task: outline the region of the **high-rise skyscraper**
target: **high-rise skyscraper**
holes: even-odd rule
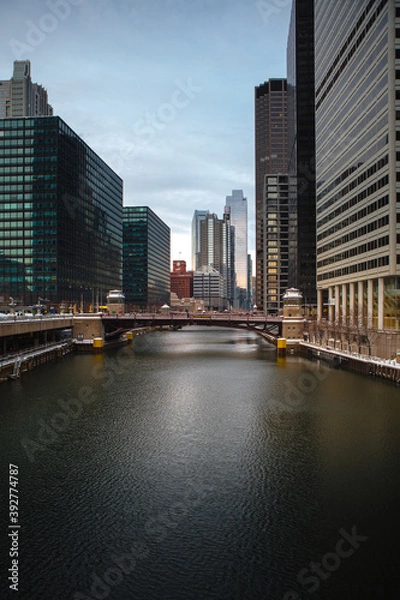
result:
[[[269,245],[275,246],[276,242],[275,237],[276,230],[269,230],[266,221],[267,206],[270,198],[275,202],[277,190],[269,189],[272,196],[266,197],[266,177],[270,175],[287,174],[288,153],[287,148],[287,84],[286,79],[270,79],[269,81],[255,88],[255,195],[256,239],[256,303],[259,310],[266,310],[266,300],[265,296],[268,283],[267,276],[268,268],[278,269],[287,267],[287,247],[282,254],[277,254],[277,260],[273,260],[271,266],[265,257],[269,251]],[[273,227],[278,227],[282,219],[275,210],[276,221]],[[287,199],[283,212],[287,213]]]
[[[10,80],[0,80],[0,118],[17,117],[22,117],[49,116],[53,115],[53,109],[48,103],[48,95],[46,89],[40,85],[32,82],[30,70],[30,60],[14,61],[13,75]]]
[[[318,313],[321,318],[324,296],[328,296],[329,319],[340,323],[361,324],[380,329],[399,327],[400,299],[400,39],[400,0],[373,0],[361,2],[315,0],[316,137],[317,211],[317,259]]]
[[[201,265],[200,259],[201,245],[201,222],[206,219],[207,215],[209,214],[209,210],[195,210],[192,220],[192,270],[195,271],[199,269]]]
[[[229,208],[231,224],[234,228],[234,258],[235,288],[233,291],[233,304],[234,308],[249,309],[250,291],[248,285],[248,221],[247,200],[244,196],[242,190],[233,190],[232,195],[226,197],[226,207]]]
[[[123,210],[123,287],[126,305],[131,308],[138,309],[156,310],[166,303],[170,303],[170,228],[148,207],[126,206]]]
[[[104,303],[107,292],[111,289],[120,289],[122,282],[122,211],[123,191],[122,180],[59,116],[46,118],[0,119],[0,295],[4,303],[10,297],[21,305],[35,305],[41,297],[55,304],[85,304]]]
[[[208,211],[195,211],[192,223],[192,230],[196,235],[192,238],[194,241],[193,254],[196,258],[195,262],[197,267],[194,271],[198,271],[203,267],[210,267],[218,271],[222,278],[223,284],[222,295],[225,304],[231,305],[233,300],[233,291],[235,286],[234,271],[234,229],[231,225],[231,219],[230,210],[226,208],[222,219],[219,219],[217,215]]]
[[[295,287],[301,290],[307,305],[316,305],[316,195],[315,172],[315,112],[314,37],[314,0],[293,0],[287,48],[288,135],[289,211],[290,224],[289,231],[289,269],[288,273],[289,287]]]
[[[263,227],[263,263],[265,269],[263,279],[263,308],[265,314],[276,314],[283,306],[283,296],[288,286],[288,248],[289,212],[288,208],[289,186],[289,178],[287,174],[275,174],[273,175],[265,175],[264,200],[263,206],[264,212]]]

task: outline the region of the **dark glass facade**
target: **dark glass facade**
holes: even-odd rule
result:
[[[53,304],[78,304],[86,309],[96,303],[104,303],[107,290],[122,287],[122,214],[123,184],[121,179],[59,116],[38,118],[0,119],[0,293],[1,301],[8,303],[9,297],[20,304],[27,305],[36,304],[41,297]]]
[[[231,225],[234,229],[234,261],[232,261],[232,274],[235,280],[235,286],[233,289],[233,308],[247,310],[250,308],[249,302],[250,292],[248,285],[248,221],[247,198],[243,197],[243,190],[232,190],[232,195],[226,197],[225,211],[229,210]]]
[[[290,176],[290,186],[289,209],[290,217],[289,258],[289,287],[300,288],[307,303],[315,305],[317,300],[316,285],[316,188],[315,165],[315,116],[314,31],[314,0],[293,0],[287,50],[288,137],[288,150],[289,154],[288,169]]]
[[[288,152],[287,139],[287,79],[271,79],[255,88],[255,195],[256,229],[256,302],[258,309],[263,310],[266,306],[264,297],[265,287],[266,266],[264,261],[265,253],[265,241],[264,237],[265,227],[265,200],[264,187],[266,175],[283,174],[287,173]]]
[[[123,208],[123,288],[127,309],[156,310],[166,303],[170,304],[170,246],[171,236],[170,229],[149,207],[136,207],[131,206]]]

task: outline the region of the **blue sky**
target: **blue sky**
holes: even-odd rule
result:
[[[272,77],[284,77],[286,73],[286,47],[291,5],[291,0],[14,0],[1,7],[0,32],[0,79],[10,79],[14,59],[30,59],[32,80],[47,88],[54,112],[65,120],[124,180],[124,205],[145,205],[151,208],[170,226],[172,234],[172,259],[186,259],[190,267],[190,229],[194,209],[208,209],[221,217],[226,196],[234,189],[243,189],[249,204],[249,250],[254,251],[254,86]]]

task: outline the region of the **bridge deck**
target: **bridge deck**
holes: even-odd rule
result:
[[[107,333],[122,329],[126,330],[142,326],[159,327],[167,326],[176,328],[188,325],[230,327],[263,331],[267,331],[277,338],[281,335],[282,327],[282,317],[278,316],[268,317],[250,314],[220,313],[191,314],[177,313],[162,314],[152,313],[134,313],[122,315],[108,315],[101,317]]]

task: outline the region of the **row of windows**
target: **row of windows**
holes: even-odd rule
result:
[[[375,182],[370,186],[355,196],[349,201],[353,204],[360,202],[368,197],[372,195],[380,189],[388,184],[389,180],[389,176],[387,174],[386,176]],[[318,235],[318,240],[321,240],[332,234],[343,227],[339,224],[329,228],[323,232]]]
[[[357,256],[366,252],[370,252],[383,247],[389,245],[389,236],[387,235],[369,242],[342,252],[330,257],[317,262],[317,268],[324,267],[331,264]]]
[[[324,245],[323,247],[318,249],[318,254],[322,254],[322,253],[340,245],[348,242],[368,234],[389,224],[389,217],[390,216],[386,215],[374,221],[373,221],[358,229],[354,230],[343,236],[338,240],[334,240],[329,244]]]
[[[34,172],[34,168],[35,167],[22,164],[18,166],[16,166],[0,167],[0,176],[16,174],[31,174]]]
[[[389,265],[389,256],[383,256],[378,258],[372,259],[359,264],[350,265],[350,266],[339,269],[334,270],[329,272],[318,275],[317,280],[322,281],[329,279],[335,278],[339,278],[345,276],[368,270],[375,269]]]
[[[316,91],[316,97],[318,97],[323,87],[327,81],[342,57],[345,56],[335,74],[318,100],[316,104],[316,108],[317,110],[334,85],[349,62],[356,52],[358,48],[365,38],[367,34],[387,3],[388,0],[382,0],[375,12],[359,35],[346,55],[346,51],[357,32],[359,26],[358,22],[352,31],[336,57],[321,84]],[[373,6],[374,0],[370,0],[369,6]]]
[[[5,130],[10,129],[20,129],[32,127],[36,127],[38,125],[45,125],[50,127],[54,127],[54,120],[50,119],[48,121],[44,118],[40,119],[34,118],[36,119],[26,118],[28,119],[10,119],[0,122],[0,128]]]
[[[28,184],[23,184],[3,185],[0,190],[4,193],[10,192],[14,194],[17,194],[21,192],[34,193],[40,188],[40,191],[53,190],[57,189],[57,183],[50,184],[48,183],[41,183],[40,186],[32,184],[26,183]]]
[[[55,211],[32,211],[33,206],[29,202],[24,205],[22,202],[21,205],[15,204],[5,204],[1,207],[0,220],[20,219],[23,218],[24,220],[29,219],[49,217],[56,217]]]
[[[12,175],[6,175],[2,178],[2,182],[7,183],[11,183],[11,184],[27,182],[48,181],[56,181],[56,174],[33,174],[31,175],[26,173],[19,175],[18,174]]]
[[[367,130],[365,134],[359,138],[357,142],[349,148],[329,170],[323,174],[324,181],[328,181],[336,172],[340,172],[340,169],[347,165],[352,164],[353,172],[378,155],[382,150],[387,148],[388,142],[388,133],[384,133],[381,137],[373,142],[371,140],[371,133]],[[317,202],[321,199],[341,183],[341,175],[318,195]],[[380,131],[384,127],[387,131],[388,117],[386,113],[376,125],[376,131]],[[318,180],[317,188],[321,187],[322,183]]]
[[[329,125],[332,114],[332,106],[336,107],[334,113],[340,120],[336,121],[335,126],[329,128],[332,130],[340,126],[340,122],[353,115],[355,123],[354,115],[360,116],[364,110],[386,91],[388,83],[388,53],[386,36],[382,36],[381,40],[368,51],[358,57],[357,69],[347,69],[331,93],[330,102],[322,105],[318,111],[318,129],[317,142],[321,133],[324,139],[329,138],[320,123]],[[363,98],[363,103],[359,106],[359,98]]]
[[[37,148],[33,147],[25,147],[23,148],[1,148],[1,155],[5,157],[13,157],[13,159],[7,163],[7,158],[5,158],[5,164],[15,164],[18,158],[24,155],[27,156],[34,154],[37,154]],[[40,146],[40,155],[47,154],[56,155],[56,148],[52,146]]]
[[[22,194],[14,195],[6,194],[2,195],[0,194],[0,205],[3,210],[17,210],[21,213],[24,209],[35,210],[36,214],[45,215],[49,212],[43,212],[43,209],[56,209],[56,203],[49,201],[55,199],[55,193],[47,194],[40,194],[40,198],[43,199],[48,198],[49,202],[34,202],[28,201],[33,199],[33,194]],[[17,199],[20,202],[8,202],[12,199],[13,200]]]
[[[358,220],[359,220],[389,204],[389,196],[386,195],[373,202],[364,208],[351,215],[346,219],[342,221],[328,231],[335,232]],[[357,195],[346,202],[326,217],[317,222],[317,229],[334,218],[345,212],[360,201]],[[326,237],[324,234],[320,234],[316,237],[318,241]]]
[[[318,168],[325,180],[329,179],[330,173],[327,169],[328,165],[332,165],[343,152],[351,147],[354,141],[359,139],[362,132],[364,132],[364,144],[358,145],[357,149],[363,147],[365,143],[365,129],[371,137],[371,123],[376,124],[375,133],[387,123],[387,116],[388,92],[381,93],[382,82],[377,82],[366,96],[361,89],[357,88],[357,100],[356,104],[353,98],[338,109],[333,120],[328,122],[326,127],[319,125],[317,140]],[[386,118],[376,123],[376,118],[383,110]],[[375,74],[371,73],[371,78],[375,82]],[[323,120],[319,114],[319,120],[322,124]],[[362,102],[358,102],[359,97],[363,98]],[[386,85],[387,76],[383,78]],[[385,65],[386,57],[382,60]],[[337,164],[334,171],[338,170]],[[345,136],[340,132],[346,132]],[[344,163],[342,158],[340,163]]]
[[[54,273],[58,270],[53,260],[53,265],[49,265],[39,264],[37,262],[33,263],[33,266],[29,269],[29,273],[33,274],[33,276],[36,276],[38,272],[41,273]],[[23,264],[20,260],[16,265],[15,262],[7,264],[2,264],[2,273],[3,277],[10,273],[15,273],[19,272],[20,273],[23,268]]]
[[[13,168],[19,165],[25,166],[26,169],[28,164],[29,165],[36,163],[43,163],[56,162],[57,158],[55,155],[49,156],[37,155],[33,156],[27,156],[16,158],[4,158],[2,152],[2,164],[7,165],[12,165]],[[28,153],[33,154],[31,151]]]
[[[23,253],[25,266],[29,265],[33,261],[28,257],[33,256],[37,261],[39,255],[42,260],[51,260],[55,259],[56,253],[56,247],[45,247],[37,248],[37,244],[32,244],[29,240],[29,247],[25,244],[23,239],[16,239],[14,240],[5,240],[2,244],[2,249],[7,248],[7,255],[13,256],[13,252]],[[52,255],[47,259],[44,255],[46,254]],[[0,257],[4,261],[4,256]]]
[[[329,38],[332,31],[332,17],[333,19],[332,9],[328,2],[317,2],[315,8],[315,14],[316,22],[321,23],[319,27],[317,38],[322,41],[329,39],[329,47],[330,53],[326,58],[328,61],[329,55],[336,58],[331,70],[336,66],[357,33],[363,25],[376,0],[369,0],[368,4],[363,0],[358,0],[348,5],[345,12],[346,24],[345,32],[340,34],[332,39]],[[339,12],[340,24],[344,23],[341,15],[343,8],[340,4],[335,7]],[[343,47],[343,40],[347,41]]]
[[[41,219],[28,220],[24,219],[24,221],[10,220],[2,215],[0,215],[0,222],[2,225],[2,231],[0,231],[0,236],[3,236],[7,230],[20,229],[24,229],[21,231],[21,235],[29,234],[30,227],[31,228],[36,231],[38,227],[42,227],[57,226],[57,219],[47,220],[39,220]],[[20,219],[22,215],[18,215]]]
[[[388,164],[389,157],[386,155],[379,160],[356,178],[351,181],[348,186],[343,189],[340,193],[333,196],[327,201],[317,208],[317,215],[323,212],[339,199],[345,195],[350,191],[362,183],[371,176]],[[360,167],[358,166],[365,163],[364,157],[360,157],[359,164],[352,166],[344,171],[322,192],[317,197],[317,204],[327,194],[344,181]]]

